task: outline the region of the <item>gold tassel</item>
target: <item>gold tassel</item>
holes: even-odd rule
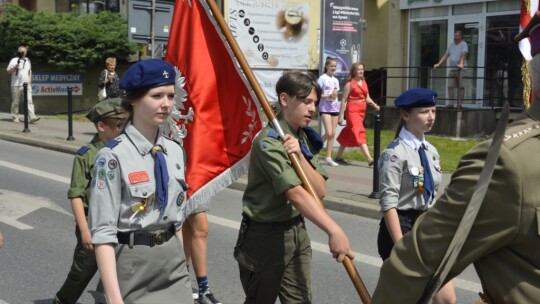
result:
[[[523,60],[521,68],[521,73],[523,85],[523,100],[524,110],[526,110],[530,107],[531,85],[529,72],[528,65],[529,61],[525,60]]]

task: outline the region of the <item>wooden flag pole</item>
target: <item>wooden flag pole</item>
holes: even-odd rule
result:
[[[268,119],[276,128],[281,137],[285,135],[278,124],[274,113],[268,102],[266,97],[247,62],[235,39],[229,29],[214,0],[207,0],[208,5],[234,54],[248,80],[264,111]],[[346,256],[343,262],[345,268],[363,303],[366,304],[371,303],[371,297],[369,293],[350,258]],[[312,184],[301,167],[300,162],[296,154],[291,154],[289,157],[298,176],[302,182],[303,186],[316,200],[320,206],[324,209],[322,202],[314,189]]]

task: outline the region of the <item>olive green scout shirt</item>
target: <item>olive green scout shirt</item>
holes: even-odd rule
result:
[[[68,191],[68,199],[81,198],[84,206],[85,214],[88,215],[88,205],[90,194],[90,185],[93,175],[93,170],[96,157],[100,149],[104,147],[104,143],[98,138],[97,133],[88,145],[80,148],[76,154],[73,163],[71,181],[70,187]]]
[[[271,126],[266,126],[257,136],[252,145],[247,187],[243,197],[243,212],[252,220],[258,222],[270,222],[285,221],[290,219],[300,214],[286,198],[285,191],[298,185],[301,185],[301,181],[297,175],[280,140],[268,136]],[[282,117],[278,117],[281,126],[285,134],[289,134],[308,143],[307,137],[302,130],[299,135],[284,121]],[[318,155],[313,151],[314,156],[310,161],[311,165],[326,179],[328,178],[326,171],[318,162]]]

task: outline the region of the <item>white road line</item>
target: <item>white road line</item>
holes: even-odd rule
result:
[[[27,173],[52,180],[63,183],[70,185],[70,178],[66,178],[62,176],[57,175],[27,167],[2,161],[0,159],[0,166],[19,171]]]
[[[354,262],[361,263],[379,268],[383,265],[380,257],[375,257],[355,252],[354,251],[355,257]],[[236,221],[231,220],[219,217],[207,213],[208,221],[215,224],[237,230],[239,229],[240,223]],[[455,287],[476,293],[482,290],[481,285],[475,282],[470,281],[458,278],[455,278],[454,281]],[[311,241],[311,245],[313,250],[330,255],[328,245],[319,242]]]

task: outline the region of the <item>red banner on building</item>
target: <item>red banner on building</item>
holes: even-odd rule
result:
[[[181,76],[185,78],[184,88],[187,93],[186,101],[182,105],[181,109],[186,113],[192,107],[194,115],[192,120],[178,121],[186,124],[187,136],[182,140],[187,155],[186,170],[186,179],[189,186],[188,196],[195,206],[210,199],[212,195],[226,187],[247,171],[251,143],[254,137],[261,128],[262,122],[259,112],[259,104],[235,59],[231,50],[205,1],[193,0],[177,0],[175,7],[167,49],[166,59],[178,68]]]

